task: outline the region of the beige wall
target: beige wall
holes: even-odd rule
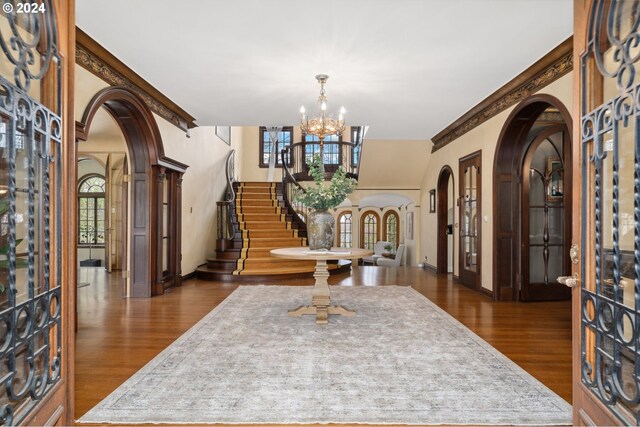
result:
[[[431,155],[422,181],[421,188],[420,204],[426,208],[422,210],[421,216],[422,232],[421,236],[422,244],[422,257],[426,256],[428,265],[436,266],[436,254],[437,218],[436,213],[428,213],[428,190],[436,188],[439,172],[445,165],[449,165],[453,172],[455,187],[455,193],[457,198],[459,181],[458,160],[463,157],[478,150],[482,150],[482,159],[481,172],[482,177],[481,218],[480,222],[482,235],[481,284],[484,288],[492,289],[493,280],[493,166],[496,147],[499,135],[509,115],[515,109],[515,105],[506,110],[437,151]],[[572,112],[572,95],[573,73],[569,73],[542,89],[538,93],[548,94],[558,98]],[[459,221],[457,209],[455,209],[454,232],[457,249],[459,238]],[[458,254],[456,249],[454,264],[454,274],[458,276]]]

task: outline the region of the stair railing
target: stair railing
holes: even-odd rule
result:
[[[306,231],[306,219],[310,213],[310,209],[296,200],[298,194],[305,193],[305,190],[294,177],[289,167],[294,166],[296,162],[292,154],[293,147],[287,147],[281,150],[282,172],[282,189],[284,204],[293,215],[293,222],[297,224],[299,230]]]
[[[234,219],[236,194],[234,188],[235,162],[235,151],[234,149],[230,151],[226,161],[226,166],[225,171],[226,175],[227,187],[225,193],[225,200],[217,202],[217,238],[229,240],[234,238],[236,230],[236,222]]]

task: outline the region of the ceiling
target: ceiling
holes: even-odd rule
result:
[[[300,105],[305,104],[309,113],[315,112],[319,86],[313,77],[320,72],[330,74],[327,89],[329,111],[337,112],[342,104],[346,108],[348,125],[371,125],[368,137],[375,139],[428,139],[567,38],[572,32],[572,0],[326,0],[322,2],[303,0],[109,0],[78,0],[76,4],[78,26],[145,79],[196,118],[198,125],[288,125],[297,123]]]

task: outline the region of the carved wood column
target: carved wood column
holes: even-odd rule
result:
[[[182,258],[182,241],[181,237],[182,223],[182,180],[183,182],[182,173],[171,174],[174,182],[171,187],[174,191],[174,195],[172,209],[174,213],[173,230],[172,234],[173,238],[172,245],[173,250],[171,260],[173,264],[174,280],[174,286],[182,286],[182,280],[181,262]]]

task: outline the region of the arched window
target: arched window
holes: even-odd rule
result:
[[[376,212],[372,211],[367,211],[362,214],[361,220],[361,246],[366,249],[373,250],[375,244],[379,239],[380,232],[379,231],[379,216]]]
[[[337,221],[338,225],[338,235],[339,239],[338,246],[345,248],[352,248],[352,215],[351,211],[346,211],[341,213],[338,217]]]
[[[397,248],[399,241],[399,229],[400,223],[398,214],[394,211],[387,211],[383,217],[383,235],[382,240],[390,242],[393,246]]]
[[[105,241],[105,181],[104,177],[96,175],[92,175],[85,178],[80,182],[78,194],[78,245],[104,245]]]

